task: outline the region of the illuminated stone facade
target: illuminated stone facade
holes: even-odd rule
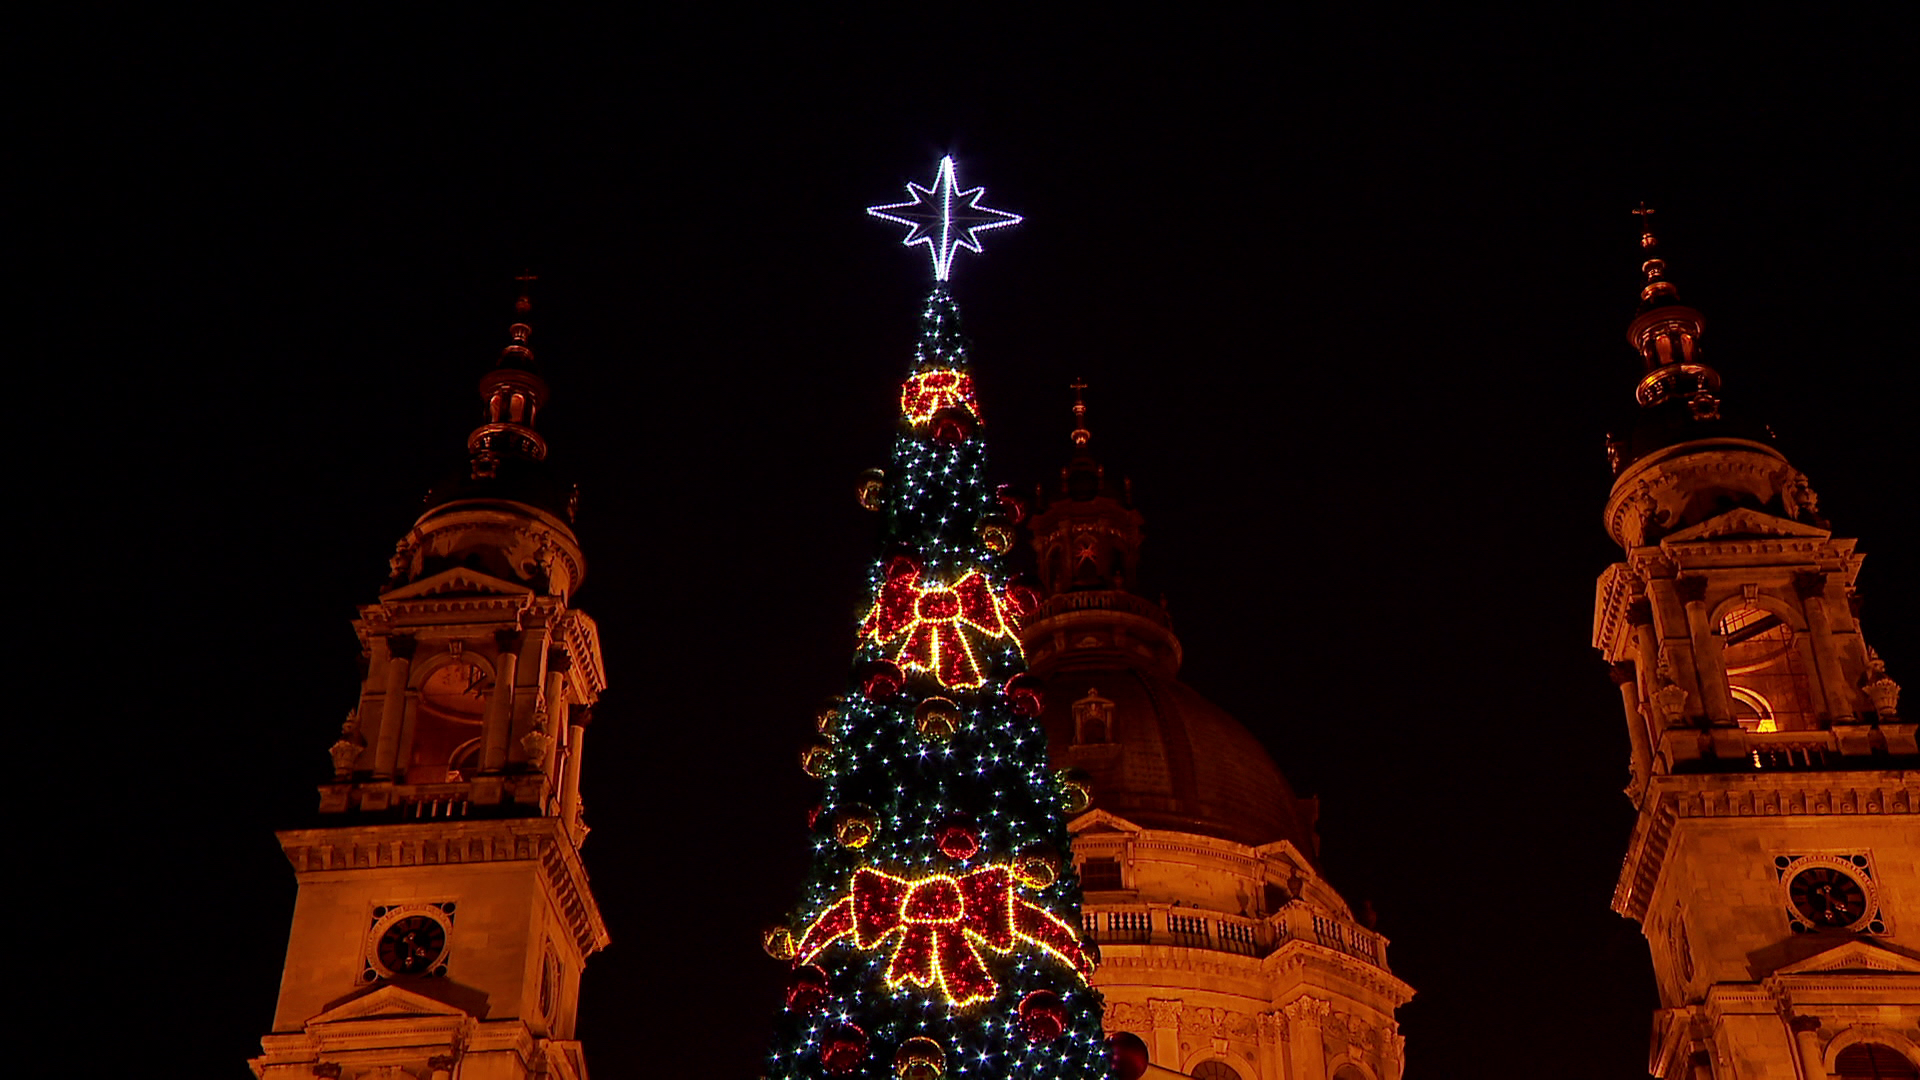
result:
[[[1628,337],[1646,362],[1630,434],[1611,441],[1616,477],[1606,509],[1606,528],[1625,553],[1598,581],[1593,643],[1612,664],[1630,737],[1632,778],[1627,793],[1639,811],[1614,901],[1615,910],[1641,923],[1651,949],[1662,1006],[1654,1020],[1650,1072],[1664,1080],[1822,1080],[1831,1077],[1914,1077],[1920,1064],[1920,773],[1915,726],[1899,714],[1899,690],[1866,642],[1853,591],[1862,561],[1853,540],[1835,536],[1808,481],[1773,445],[1770,431],[1722,409],[1719,375],[1699,359],[1700,314],[1679,304],[1648,234],[1647,291]]]
[[[261,1080],[516,1080],[527,1077],[584,1080],[587,1070],[573,1034],[580,974],[588,957],[609,942],[581,861],[580,765],[589,710],[606,684],[595,624],[570,603],[586,568],[571,526],[570,495],[548,478],[536,419],[546,394],[520,323],[498,367],[482,381],[483,423],[470,437],[468,474],[438,489],[392,556],[390,582],[355,621],[368,669],[356,707],[330,751],[336,775],[321,788],[315,826],[278,833],[299,885],[273,1030],[250,1065]]]
[[[1142,523],[1124,484],[1113,484],[1085,450],[1086,429],[1073,433],[1079,450],[1031,521],[1045,597],[1041,611],[1021,629],[1032,668],[1046,683],[1045,721],[1055,765],[1085,772],[1093,807],[1070,823],[1086,901],[1083,918],[1104,959],[1092,980],[1106,998],[1108,1032],[1131,1032],[1145,1041],[1155,1066],[1204,1080],[1398,1080],[1405,1048],[1393,1014],[1414,992],[1387,967],[1386,939],[1365,926],[1315,867],[1317,803],[1296,797],[1261,745],[1237,722],[1177,679],[1182,650],[1163,606],[1135,593]]]

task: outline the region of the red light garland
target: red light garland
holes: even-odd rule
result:
[[[1038,905],[1016,896],[1011,874],[1006,866],[988,866],[960,876],[937,874],[910,880],[866,867],[855,872],[850,894],[824,912],[807,930],[796,947],[795,963],[808,963],[829,945],[850,935],[856,948],[872,950],[899,934],[884,980],[892,990],[904,984],[938,988],[952,1005],[964,1006],[990,998],[998,987],[977,950],[982,945],[998,953],[1010,952],[1021,942],[1036,946],[1070,964],[1083,978],[1093,969],[1073,927]]]
[[[944,688],[969,688],[983,685],[985,678],[967,630],[982,638],[1013,638],[1012,624],[983,573],[971,570],[952,585],[921,585],[922,567],[910,557],[896,556],[888,566],[885,581],[861,631],[882,646],[903,638],[894,658],[903,669],[930,672]]]
[[[901,402],[902,414],[915,425],[927,423],[940,410],[954,408],[963,409],[977,419],[979,413],[970,376],[962,372],[949,369],[937,369],[916,374],[908,378],[902,387]]]

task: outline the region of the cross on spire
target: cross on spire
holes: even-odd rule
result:
[[[1657,242],[1651,230],[1651,216],[1657,211],[1647,206],[1643,199],[1638,207],[1629,211],[1640,219],[1642,231],[1641,240],[1642,249],[1650,250],[1656,246]]]
[[[519,295],[515,302],[515,309],[517,313],[524,316],[531,309],[530,292],[531,283],[539,280],[537,275],[529,267],[513,278],[519,285]]]

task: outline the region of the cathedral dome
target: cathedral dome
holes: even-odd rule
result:
[[[1316,853],[1314,826],[1316,800],[1300,800],[1261,744],[1238,721],[1181,681],[1136,664],[1063,665],[1046,673],[1044,721],[1057,766],[1083,769],[1090,776],[1093,806],[1145,827],[1198,833],[1255,846],[1288,839],[1309,857]]]

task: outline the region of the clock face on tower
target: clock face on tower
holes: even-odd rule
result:
[[[1868,896],[1865,887],[1850,875],[1834,867],[1826,866],[1811,866],[1801,871],[1790,880],[1788,887],[1789,898],[1794,910],[1813,927],[1821,929],[1838,929],[1850,927],[1864,919],[1868,913]]]
[[[367,942],[366,962],[361,981],[372,982],[380,978],[395,979],[445,975],[447,970],[448,944],[454,906],[452,902],[376,907]]]
[[[412,915],[394,922],[380,938],[377,948],[377,958],[383,967],[398,975],[425,975],[432,972],[445,952],[446,938],[445,928],[437,921],[425,915]]]

